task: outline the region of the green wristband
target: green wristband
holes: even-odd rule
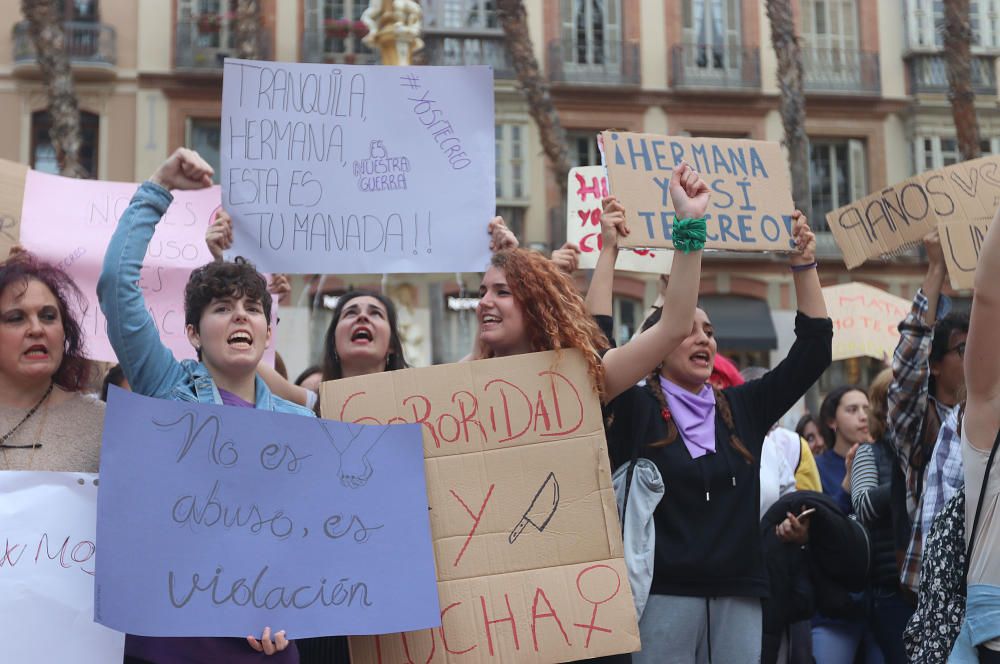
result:
[[[707,239],[706,223],[705,218],[689,218],[687,219],[676,219],[671,230],[674,248],[686,254],[703,249]]]

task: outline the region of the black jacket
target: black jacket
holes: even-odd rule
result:
[[[723,391],[729,401],[738,435],[756,461],[749,464],[730,444],[728,431],[720,416],[716,414],[716,452],[693,460],[681,439],[667,446],[648,447],[667,436],[660,405],[646,387],[632,387],[607,405],[612,421],[607,431],[612,468],[630,460],[634,443],[643,445],[641,455],[655,462],[664,480],[665,493],[654,513],[656,537],[651,593],[701,597],[738,596],[763,597],[769,593],[758,529],[760,452],[766,432],[808,389],[831,362],[832,324],[829,319],[813,319],[798,313],[796,320],[796,340],[785,360],[760,379]]]
[[[858,603],[849,594],[865,590],[869,577],[871,546],[867,531],[856,519],[844,515],[834,500],[824,494],[810,491],[798,491],[780,498],[766,513],[760,523],[760,533],[770,581],[770,597],[765,601],[763,619],[764,641],[762,661],[766,664],[775,660],[782,635],[790,623],[810,618],[818,611],[826,616],[844,618],[856,617]],[[780,542],[774,529],[785,519],[787,512],[797,514],[809,507],[817,509],[809,519],[809,541],[805,547]]]

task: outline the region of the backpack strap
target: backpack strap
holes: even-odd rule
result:
[[[975,513],[968,545],[965,566],[965,578],[967,583],[972,553],[985,497],[985,489],[987,488],[990,472],[998,447],[1000,447],[1000,431],[999,429],[988,459]]]

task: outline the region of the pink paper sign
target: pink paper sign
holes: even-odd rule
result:
[[[86,337],[86,352],[90,359],[117,362],[106,333],[106,321],[99,307],[96,288],[105,252],[119,219],[137,189],[138,184],[75,179],[46,174],[31,170],[26,177],[21,227],[21,244],[37,256],[60,266],[74,279],[86,298],[86,310],[81,319]],[[178,359],[195,358],[195,352],[186,338],[183,301],[184,288],[192,270],[213,260],[204,241],[205,232],[220,201],[220,187],[194,191],[173,191],[174,200],[157,226],[143,263],[140,284],[148,307],[163,341]]]

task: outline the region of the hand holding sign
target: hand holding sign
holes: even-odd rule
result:
[[[489,222],[487,230],[490,237],[490,251],[494,253],[507,250],[516,249],[519,245],[519,241],[515,235],[505,224],[504,219],[500,216],[496,216]]]
[[[630,232],[625,215],[625,209],[621,202],[614,196],[609,196],[602,199],[601,232],[602,249],[617,250],[618,246],[618,238],[627,236]]]
[[[216,210],[213,221],[206,230],[205,241],[211,254],[215,260],[222,260],[224,252],[233,246],[233,236],[232,217],[221,207]]]
[[[561,248],[553,251],[551,257],[551,261],[561,270],[566,273],[571,275],[577,270],[579,261],[580,251],[579,247],[576,243],[570,242],[565,242]]]
[[[212,177],[215,170],[196,152],[186,148],[177,148],[174,152],[157,170],[150,178],[150,181],[161,186],[169,191],[177,189],[184,190],[200,189],[212,186]]]
[[[792,215],[793,223],[792,233],[796,248],[798,252],[791,255],[790,262],[793,266],[796,265],[802,266],[811,265],[816,262],[816,242],[815,233],[810,229],[806,216],[800,211],[796,209]]]

